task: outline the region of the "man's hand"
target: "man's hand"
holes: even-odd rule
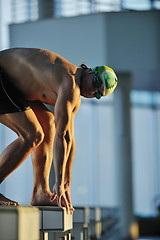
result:
[[[71,214],[72,216],[74,209],[71,202],[71,192],[70,194],[71,190],[70,185],[66,183],[64,186],[56,184],[54,185],[53,190],[53,196],[52,194],[50,201],[51,199],[51,202],[55,200],[57,197],[57,203],[59,207],[63,207],[62,206],[66,207],[67,213],[67,214]]]
[[[66,198],[67,199],[70,211],[70,213],[72,216],[74,209],[71,202],[71,185],[69,183],[65,183],[64,186],[64,187]]]
[[[56,183],[53,188],[53,196],[52,194],[50,201],[51,199],[51,202],[55,200],[57,197],[57,203],[59,207],[63,207],[62,206],[66,207],[67,214],[71,213],[70,212],[68,200],[67,200],[65,192],[64,185],[60,185]]]

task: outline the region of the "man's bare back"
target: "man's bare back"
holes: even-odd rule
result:
[[[0,52],[0,65],[6,69],[8,74],[11,76],[14,81],[15,86],[22,92],[23,92],[27,100],[39,100],[48,104],[55,105],[59,89],[63,85],[68,85],[70,80],[72,85],[72,77],[74,77],[77,67],[66,60],[60,56],[52,52],[45,50],[39,49],[18,48],[14,49],[11,49]]]

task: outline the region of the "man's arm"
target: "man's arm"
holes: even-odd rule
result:
[[[75,141],[74,132],[74,117],[73,115],[71,122],[71,130],[72,138],[71,147],[67,160],[65,174],[65,180],[64,184],[66,197],[68,202],[71,214],[74,210],[74,209],[71,202],[71,178],[72,168],[75,152],[76,145]]]
[[[74,158],[76,145],[75,141],[74,132],[74,120],[75,112],[74,114],[72,113],[70,128],[71,126],[71,147],[69,152],[68,153],[66,166],[65,175],[65,184],[67,184],[71,185],[71,178],[72,166]]]
[[[72,101],[67,100],[71,98],[70,94],[67,91],[67,94],[62,93],[62,94],[59,93],[55,108],[55,120],[56,132],[54,144],[54,165],[56,178],[56,182],[53,191],[53,195],[51,199],[52,202],[57,196],[57,203],[61,208],[62,204],[67,208],[67,212],[69,213],[69,206],[67,198],[66,198],[64,186],[67,161],[70,151],[72,147],[72,130],[71,132],[72,127],[71,127],[73,108]]]

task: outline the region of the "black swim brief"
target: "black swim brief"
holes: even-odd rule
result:
[[[10,77],[2,67],[0,65],[0,114],[11,113],[19,112],[24,111],[30,109],[29,103],[26,101],[23,95],[13,84],[10,80]]]

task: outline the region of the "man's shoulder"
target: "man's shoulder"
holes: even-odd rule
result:
[[[72,83],[68,84],[67,85],[67,81],[65,85],[66,86],[61,86],[59,90],[60,90],[58,95],[58,99],[61,103],[63,106],[63,104],[66,105],[66,103],[69,107],[70,105],[70,109],[77,109],[77,111],[79,107],[81,102],[80,91],[79,87],[76,85]]]
[[[61,84],[60,88],[59,89],[59,94],[65,99],[71,102],[73,102],[80,98],[80,90],[78,86],[74,82],[70,81],[67,81],[66,79],[65,83]]]

